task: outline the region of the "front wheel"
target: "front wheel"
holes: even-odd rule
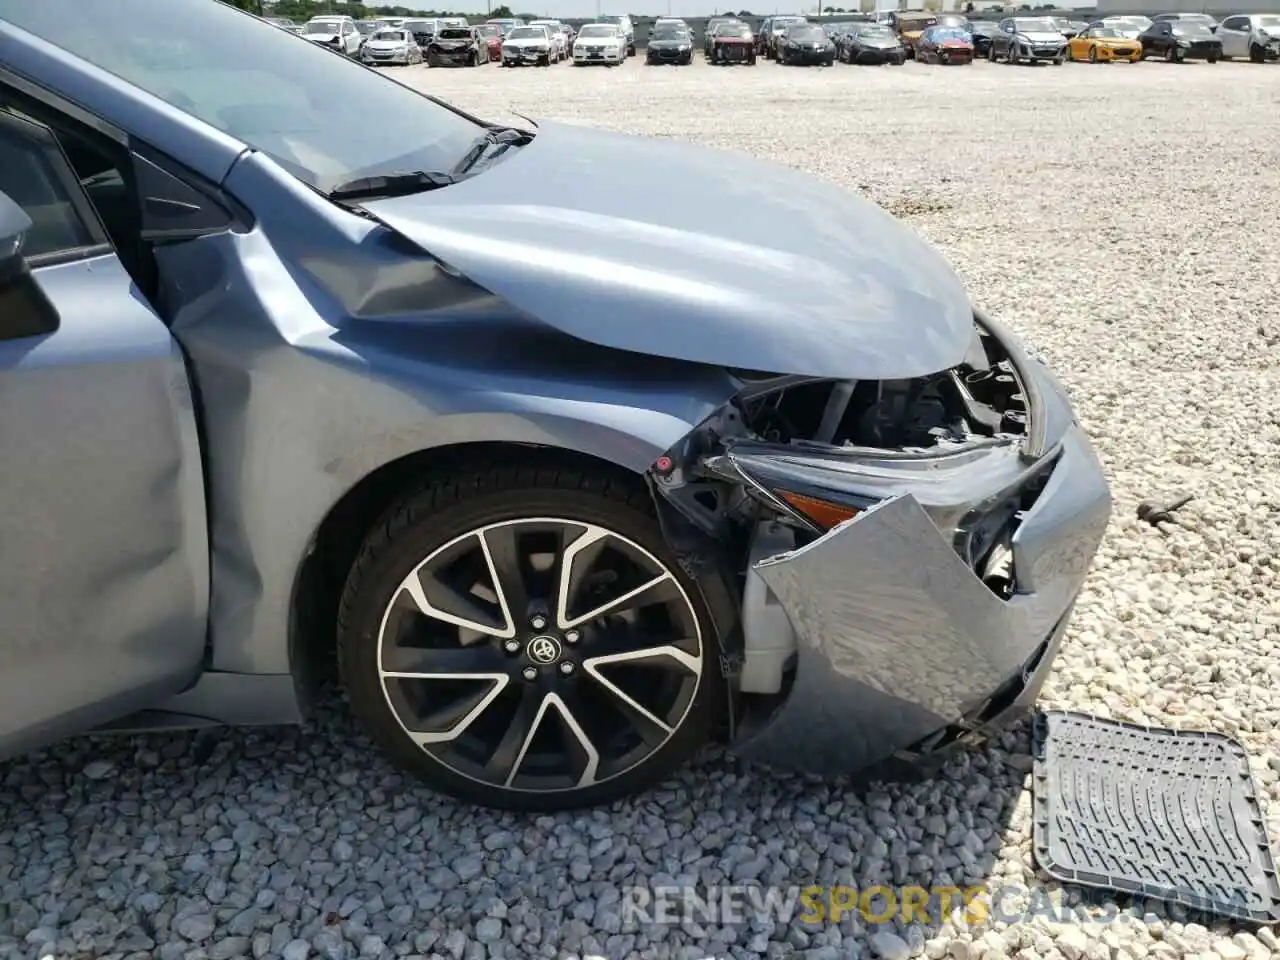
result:
[[[1256,43],[1250,45],[1249,56],[1250,62],[1257,63],[1261,63],[1265,62],[1266,57],[1264,48]]]
[[[642,485],[622,487],[614,479],[562,470],[505,469],[440,481],[397,505],[373,528],[348,576],[339,607],[339,658],[342,677],[355,715],[387,754],[434,789],[473,804],[522,811],[546,811],[606,803],[635,793],[669,775],[699,751],[724,715],[726,689],[719,669],[719,647],[705,596],[722,597],[724,588],[693,581],[670,552]]]

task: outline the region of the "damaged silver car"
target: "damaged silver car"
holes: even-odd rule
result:
[[[211,0],[117,0],[108,6],[45,0],[0,13],[0,431],[7,460],[0,488],[0,750],[11,755],[74,732],[300,721],[333,663],[355,715],[387,754],[436,789],[482,805],[542,810],[605,802],[659,781],[720,735],[747,758],[831,774],[932,757],[1015,715],[1037,695],[1108,519],[1111,499],[1098,462],[1056,379],[999,324],[975,311],[951,269],[913,233],[869,201],[799,173],[732,154],[546,122],[511,129],[484,122]]]

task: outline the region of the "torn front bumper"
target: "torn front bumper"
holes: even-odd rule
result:
[[[1041,686],[1109,519],[1111,497],[1099,463],[1085,434],[1073,424],[1057,443],[1054,467],[1036,501],[1023,515],[1011,540],[1017,590],[1005,601],[984,584],[912,493],[900,493],[838,526],[806,546],[759,561],[753,567],[784,610],[796,637],[795,670],[781,705],[757,729],[745,731],[733,749],[744,758],[825,775],[848,774],[899,755],[920,756],[936,745],[982,727],[1010,709],[1031,704]]]

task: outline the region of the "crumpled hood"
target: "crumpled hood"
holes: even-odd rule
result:
[[[883,379],[922,376],[962,363],[973,336],[973,311],[965,291],[945,261],[915,233],[868,199],[808,175],[730,152],[543,121],[533,142],[462,183],[419,194],[367,202],[363,208],[447,265],[533,318],[587,342],[643,354],[756,370],[826,377]]]

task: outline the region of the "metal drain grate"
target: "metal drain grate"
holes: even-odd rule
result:
[[[1105,888],[1241,920],[1265,923],[1280,922],[1280,884],[1245,751],[1239,743],[1214,733],[1152,728],[1068,712],[1038,714],[1034,732],[1034,849],[1037,862],[1049,875],[1064,882]]]

